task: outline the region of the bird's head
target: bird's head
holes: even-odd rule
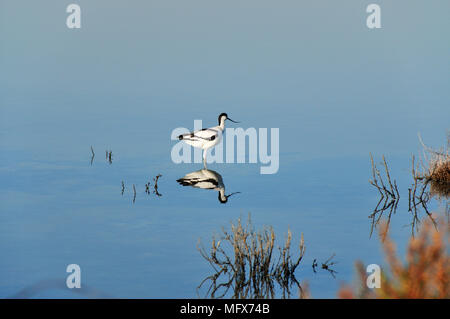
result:
[[[229,118],[227,114],[225,113],[221,113],[218,118],[219,125],[220,125],[226,121],[224,120],[229,120],[235,123],[240,123]]]
[[[238,194],[241,192],[235,192],[228,195],[225,195],[225,191],[223,188],[222,190],[218,192],[218,196],[219,202],[223,204],[227,203],[229,197],[230,197],[236,194]]]

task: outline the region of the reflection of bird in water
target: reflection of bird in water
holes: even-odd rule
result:
[[[225,195],[225,186],[223,182],[222,176],[218,173],[214,171],[206,169],[202,169],[197,171],[186,174],[184,177],[177,180],[178,183],[184,186],[190,186],[195,188],[208,189],[214,190],[218,191],[218,200],[222,203],[226,203],[229,197],[240,192],[232,193],[228,195]]]
[[[225,120],[229,120],[236,123],[240,123],[229,119],[226,113],[219,114],[218,121],[219,125],[214,127],[201,129],[187,134],[179,135],[179,140],[183,140],[189,145],[194,147],[203,149],[203,163],[206,168],[206,158],[207,150],[212,147],[216,145],[220,142],[222,137],[222,133],[225,128]]]

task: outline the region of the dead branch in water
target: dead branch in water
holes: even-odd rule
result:
[[[373,212],[368,217],[372,219],[371,229],[370,236],[372,236],[374,230],[379,223],[384,213],[384,212],[388,211],[387,223],[389,225],[392,214],[396,212],[400,196],[397,185],[396,180],[392,182],[387,163],[384,156],[382,157],[385,174],[386,182],[383,181],[383,178],[373,159],[372,153],[370,155],[372,167],[372,180],[368,180],[370,184],[377,188],[381,196]],[[386,186],[388,183],[388,187]]]
[[[430,153],[439,156],[444,156],[444,157],[448,156],[448,152],[443,151],[445,150],[440,150],[438,151],[426,145],[423,141],[419,132],[418,135],[419,141],[424,149],[425,150]],[[447,145],[450,145],[450,132],[449,130],[447,137]]]
[[[92,146],[90,147],[91,149],[91,155],[92,153],[90,164],[91,166],[93,163],[93,162],[95,155],[94,151]]]
[[[418,230],[420,222],[420,213],[422,209],[433,224],[437,225],[428,207],[431,198],[435,196],[440,199],[449,197],[450,193],[450,155],[448,149],[450,145],[450,130],[447,139],[447,148],[437,151],[426,145],[419,134],[419,140],[424,149],[423,160],[420,160],[420,164],[416,163],[414,155],[412,157],[412,166],[411,171],[413,182],[408,189],[408,212],[412,213],[411,231],[413,237]],[[395,214],[400,196],[398,190],[396,181],[391,181],[389,170],[386,160],[383,155],[383,163],[385,174],[385,182],[373,159],[372,154],[370,154],[372,167],[372,180],[369,180],[370,184],[376,187],[381,197],[372,214],[368,217],[372,219],[372,225],[370,235],[379,223],[384,212],[388,211],[386,231],[388,230],[392,213]]]
[[[158,181],[160,177],[162,177],[161,173],[160,175],[159,173],[154,179],[153,177],[154,183],[154,188],[153,193],[157,195],[159,197],[163,195],[158,192]]]
[[[197,289],[198,292],[206,282],[210,282],[205,296],[213,298],[223,298],[230,290],[233,298],[275,298],[275,283],[281,288],[282,298],[290,297],[291,293],[290,285],[294,285],[300,290],[300,297],[304,297],[306,293],[294,275],[295,271],[304,256],[305,250],[303,234],[299,246],[299,255],[296,259],[292,259],[290,248],[291,248],[292,234],[288,229],[287,239],[283,247],[279,247],[279,258],[274,262],[275,233],[271,227],[266,227],[259,231],[253,229],[249,216],[247,224],[243,227],[240,217],[236,224],[231,223],[231,232],[222,228],[222,234],[219,239],[213,237],[209,254],[199,243],[198,249],[202,257],[207,260],[214,270],[214,274],[207,277],[201,282]]]
[[[338,272],[330,267],[338,263],[336,262],[331,262],[331,261],[335,256],[334,252],[324,263],[321,263],[321,269],[323,269],[327,271],[331,274],[333,278],[336,278],[335,275]],[[314,259],[313,262],[312,266],[314,274],[315,273],[317,273],[318,263],[317,264],[317,259]]]
[[[419,164],[415,165],[415,160],[413,155],[412,160],[412,169],[413,183],[409,191],[409,211],[413,213],[412,229],[412,233],[418,230],[419,221],[417,207],[420,205],[436,227],[436,223],[428,209],[427,204],[433,196],[439,199],[448,198],[450,195],[450,156],[449,152],[450,140],[450,130],[447,136],[447,147],[436,150],[426,145],[422,139],[420,133],[418,135],[419,140],[424,150],[423,155],[423,160],[421,160],[421,170]]]
[[[159,193],[158,188],[158,181],[161,176],[163,175],[159,174],[153,178],[154,185],[153,186],[153,194],[158,195],[156,196],[160,197],[163,195]],[[149,182],[145,184],[145,193],[149,195],[150,195],[151,191],[150,190],[150,186],[151,186],[150,182]]]
[[[434,225],[435,222],[431,214],[428,209],[428,203],[431,198],[428,189],[430,179],[425,176],[424,174],[419,172],[419,165],[415,166],[415,158],[413,154],[412,159],[412,171],[413,183],[409,189],[409,206],[408,211],[412,213],[413,217],[411,224],[411,228],[412,236],[414,236],[415,232],[418,231],[418,227],[420,223],[418,206],[420,205],[423,209]]]

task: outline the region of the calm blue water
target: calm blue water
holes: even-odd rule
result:
[[[0,254],[0,297],[8,297],[43,280],[65,280],[67,264],[80,264],[83,284],[103,295],[128,298],[168,298],[197,297],[196,287],[212,270],[196,249],[199,238],[207,248],[212,236],[241,216],[245,219],[249,212],[255,226],[273,225],[281,244],[288,228],[293,232],[295,248],[303,232],[307,251],[297,274],[298,279],[308,281],[313,297],[334,298],[340,283],[353,280],[355,260],[384,265],[377,237],[369,238],[370,223],[368,217],[378,201],[378,192],[367,182],[371,176],[370,151],[378,162],[385,154],[402,195],[399,208],[391,222],[392,235],[402,253],[410,234],[407,206],[411,154],[421,155],[417,132],[432,147],[445,146],[450,114],[450,44],[444,36],[450,31],[449,2],[398,1],[382,4],[382,30],[369,30],[365,25],[367,1],[305,1],[245,1],[137,1],[133,4],[104,1],[78,1],[82,9],[82,29],[70,30],[65,26],[65,3],[50,1],[31,2],[6,0],[0,3]],[[259,164],[208,164],[208,168],[221,174],[227,193],[240,192],[221,205],[215,191],[182,187],[175,180],[202,168],[202,164],[174,164],[170,158],[172,130],[178,127],[192,128],[194,119],[202,119],[205,126],[216,125],[217,115],[226,111],[242,128],[280,128],[280,168],[276,175],[260,175]],[[324,261],[335,252],[337,279],[324,271],[313,274],[312,260]],[[80,297],[72,292],[51,287],[40,290],[34,297]],[[161,197],[145,194],[145,184],[161,173],[158,184]],[[105,158],[105,150],[113,150],[112,165]],[[91,145],[96,154],[91,166]],[[132,185],[138,190],[134,204]],[[126,187],[122,196],[122,180]]]

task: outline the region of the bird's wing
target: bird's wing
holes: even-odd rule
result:
[[[195,131],[190,133],[185,134],[181,135],[183,140],[198,141],[209,141],[214,140],[218,137],[219,133],[219,129],[214,127],[213,128],[209,128]]]
[[[215,189],[220,186],[221,180],[219,181],[216,175],[217,173],[213,171],[203,169],[198,171],[197,171],[186,174],[184,177],[177,180],[178,183],[184,186],[190,186],[198,188],[207,189]]]
[[[217,180],[211,179],[192,178],[188,178],[184,177],[185,178],[178,179],[177,182],[182,185],[185,186],[191,186],[196,188],[209,189],[215,189],[218,185],[218,184]]]

